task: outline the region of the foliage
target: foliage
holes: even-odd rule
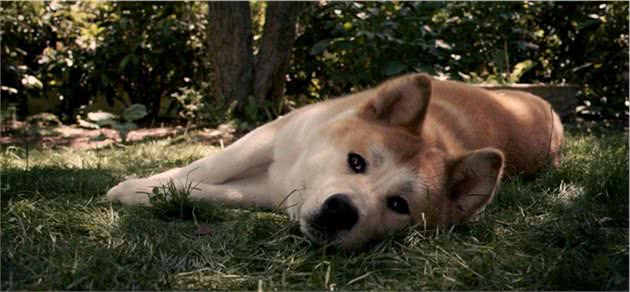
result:
[[[98,129],[104,126],[109,126],[116,130],[123,144],[126,143],[127,136],[130,131],[137,128],[137,125],[133,122],[144,118],[148,113],[145,105],[139,104],[133,104],[124,110],[121,122],[119,117],[111,113],[99,111],[100,112],[91,112],[87,114],[87,120],[84,120],[79,117],[77,119],[79,126],[92,129]]]
[[[223,124],[227,122],[231,119],[237,119],[235,112],[237,105],[237,100],[231,101],[224,98],[218,98],[209,103],[207,94],[208,90],[208,83],[203,83],[198,90],[196,87],[181,87],[178,91],[171,94],[177,109],[177,113],[179,118],[186,122],[186,132],[194,127],[205,126],[209,125],[214,126]],[[254,109],[255,114],[262,114],[262,111],[258,111]],[[261,123],[266,122],[261,119],[255,119]],[[243,130],[251,129],[248,127],[242,127]],[[253,121],[254,117],[248,120]]]
[[[104,28],[103,43],[96,52],[94,66],[101,69],[96,79],[100,81],[97,89],[109,98],[129,95],[130,101],[148,105],[155,116],[159,110],[161,97],[166,96],[188,82],[200,82],[208,77],[204,61],[205,21],[202,4],[172,3],[158,2],[148,5],[141,3],[120,2],[112,4],[107,17],[103,22]]]
[[[504,181],[494,201],[476,221],[450,230],[427,230],[412,228],[358,253],[350,254],[310,244],[285,215],[249,210],[211,210],[207,214],[195,208],[195,223],[191,205],[181,213],[177,203],[154,210],[145,208],[124,208],[106,201],[105,192],[129,174],[145,176],[194,161],[217,150],[200,143],[171,144],[169,140],[136,144],[121,149],[30,151],[30,169],[26,171],[27,157],[23,151],[3,151],[0,155],[2,168],[1,241],[1,289],[6,290],[255,290],[366,290],[623,290],[628,288],[628,135],[619,133],[607,133],[600,135],[568,134],[563,163],[559,169],[547,171],[530,180],[511,178]],[[185,188],[179,197],[186,198]]]
[[[161,98],[169,95],[179,87],[192,83],[201,84],[209,77],[204,47],[205,35],[205,7],[203,3],[163,2],[141,3],[121,2],[2,2],[2,53],[8,60],[3,62],[3,89],[15,91],[9,98],[21,102],[23,109],[26,98],[41,98],[52,97],[59,100],[58,114],[65,114],[67,119],[72,120],[80,106],[89,104],[99,97],[103,97],[111,105],[116,99],[124,104],[141,103],[149,106],[153,117],[159,112]]]
[[[28,116],[25,120],[26,123],[31,125],[35,125],[40,127],[44,127],[59,126],[62,124],[58,117],[52,114],[48,113],[41,113],[34,115]]]
[[[290,70],[287,76],[287,104],[294,107],[371,86],[389,77],[407,72],[424,71],[440,77],[476,82],[517,82],[574,83],[582,87],[583,113],[595,119],[608,118],[628,119],[628,2],[449,2],[323,2],[310,6],[301,17]],[[3,107],[9,102],[18,104],[18,115],[28,116],[27,100],[42,99],[57,106],[52,110],[66,122],[74,120],[81,107],[106,100],[109,105],[141,103],[148,106],[150,114],[145,120],[155,119],[161,108],[177,109],[188,123],[206,121],[215,124],[230,118],[233,105],[213,96],[208,84],[212,77],[206,44],[213,39],[207,32],[207,4],[202,2],[1,2],[0,6]],[[273,101],[252,101],[245,111],[244,120],[256,123],[281,115],[286,108],[277,109]],[[253,1],[252,5],[254,52],[257,52],[264,22],[265,2]],[[191,104],[199,109],[192,117]],[[188,88],[191,92],[182,92],[179,88]]]
[[[477,82],[537,82],[556,83],[569,82],[581,85],[587,100],[604,106],[601,113],[608,117],[622,117],[627,110],[628,84],[628,2],[614,2],[569,3],[563,2],[498,2],[490,4],[482,2],[334,2],[312,7],[301,21],[301,32],[294,49],[294,58],[287,88],[289,95],[304,95],[303,100],[315,99],[342,94],[373,85],[389,77],[407,72],[422,71],[444,78]]]

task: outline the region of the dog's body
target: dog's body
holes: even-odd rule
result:
[[[149,204],[148,194],[154,187],[167,184],[171,180],[179,187],[190,183],[195,187],[190,195],[194,198],[222,204],[228,207],[255,207],[286,210],[291,218],[299,221],[304,234],[317,241],[333,241],[351,250],[411,224],[422,224],[431,226],[462,223],[490,202],[504,168],[510,174],[532,174],[549,163],[555,166],[559,163],[559,151],[564,135],[559,118],[548,103],[533,95],[514,91],[492,92],[456,82],[438,81],[422,74],[413,74],[386,81],[378,87],[352,95],[304,107],[258,128],[218,153],[181,168],[174,169],[147,178],[126,180],[108,192],[108,199],[128,204]]]

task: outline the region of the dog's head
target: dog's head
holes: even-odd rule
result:
[[[300,179],[305,196],[299,195],[294,199],[302,231],[312,240],[320,242],[333,242],[346,249],[357,249],[370,242],[414,224],[429,226],[456,224],[463,222],[478,212],[491,201],[502,171],[503,155],[499,150],[488,148],[459,155],[453,157],[430,141],[424,141],[421,134],[431,95],[431,78],[420,73],[387,81],[375,89],[362,93],[367,95],[361,103],[356,105],[351,114],[325,125],[295,164],[295,168],[302,174]]]

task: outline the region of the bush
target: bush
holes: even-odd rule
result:
[[[7,101],[20,103],[21,114],[25,114],[26,100],[34,98],[45,98],[58,102],[55,112],[72,122],[80,106],[90,104],[101,96],[111,105],[118,99],[125,107],[135,102],[148,105],[153,118],[159,113],[162,97],[168,96],[182,86],[201,83],[209,78],[204,46],[205,37],[206,11],[204,3],[163,2],[147,3],[115,2],[49,2],[2,2],[2,53],[6,58],[2,64],[2,78],[3,94],[9,93]]]
[[[491,4],[480,2],[322,2],[310,6],[301,17],[287,81],[288,104],[296,106],[372,86],[384,79],[407,72],[424,71],[440,77],[475,82],[514,82],[575,83],[582,87],[583,109],[595,118],[620,118],[628,121],[628,2],[497,2]],[[73,122],[80,107],[104,100],[111,106],[115,103],[123,108],[137,102],[147,105],[151,114],[145,120],[153,119],[161,112],[176,108],[189,120],[191,113],[188,99],[193,95],[183,93],[180,88],[194,91],[196,107],[210,113],[202,117],[198,114],[193,118],[221,122],[228,117],[232,105],[212,96],[209,86],[211,68],[206,44],[212,36],[207,35],[207,4],[178,2],[2,2],[0,8],[1,34],[3,107],[8,103],[18,103],[18,115],[27,116],[26,100],[39,98],[55,104],[53,112]],[[281,114],[283,109],[263,112],[260,101],[247,106],[245,120],[257,122]],[[254,46],[260,40],[264,18],[264,2],[253,2]]]
[[[625,111],[627,120],[628,80],[628,2],[585,2],[577,3],[555,2],[499,2],[490,4],[479,2],[410,2],[364,3],[333,2],[311,8],[301,22],[301,32],[294,49],[294,58],[287,87],[289,95],[302,96],[301,100],[319,99],[323,96],[337,95],[369,86],[389,77],[406,72],[424,71],[445,78],[477,82],[516,82],[575,83],[582,86],[584,98],[593,105],[600,105],[603,117],[623,117]]]

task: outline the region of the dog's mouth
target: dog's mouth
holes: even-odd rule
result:
[[[333,250],[349,252],[361,252],[368,248],[373,244],[378,242],[378,239],[367,239],[363,237],[352,239],[356,234],[351,235],[349,230],[341,231],[334,235],[327,235],[326,232],[319,229],[315,226],[307,223],[300,220],[300,230],[307,239],[314,244],[321,247],[332,248]]]
[[[330,244],[336,244],[340,242],[348,231],[343,231],[335,233],[326,232],[325,229],[320,226],[300,220],[300,231],[312,242],[319,245]]]
[[[349,195],[342,193],[337,193],[327,198],[316,212],[303,217],[300,221],[300,226],[303,233],[314,242],[319,243],[334,243],[343,239],[346,235],[352,231],[359,220],[359,211]]]
[[[319,244],[324,244],[333,240],[334,240],[334,236],[332,239],[331,237],[326,235],[321,229],[314,225],[306,222],[300,222],[300,229],[303,234],[311,241],[314,243]]]

